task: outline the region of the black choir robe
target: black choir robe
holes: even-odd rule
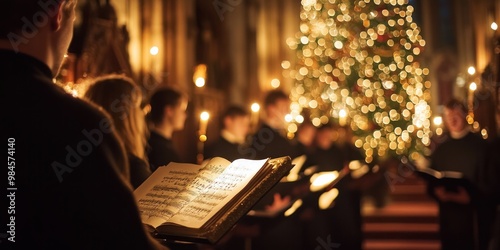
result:
[[[161,135],[153,130],[150,134],[148,141],[148,149],[147,147],[148,154],[148,158],[152,173],[159,167],[166,165],[171,162],[180,162],[180,157],[178,153],[172,140]]]
[[[125,152],[117,137],[109,118],[96,108],[83,101],[65,93],[62,89],[53,83],[51,70],[44,63],[24,54],[0,49],[1,101],[4,146],[9,141],[14,141],[11,145],[15,150],[13,157],[12,181],[8,186],[15,189],[7,191],[12,198],[5,199],[7,194],[2,195],[2,207],[6,208],[11,205],[14,212],[8,215],[7,208],[0,216],[0,224],[6,229],[5,224],[14,223],[15,243],[7,245],[11,242],[4,238],[0,239],[3,250],[13,246],[17,249],[154,249],[161,246],[147,235],[141,222],[130,184],[119,173],[128,173],[128,165]],[[7,172],[5,167],[2,176],[2,191],[7,190]]]

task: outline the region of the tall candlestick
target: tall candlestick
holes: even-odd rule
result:
[[[252,113],[251,120],[251,127],[254,131],[255,130],[257,126],[259,121],[259,117],[260,105],[257,103],[253,103],[251,106]]]
[[[159,49],[157,46],[153,46],[150,48],[151,60],[151,65],[149,71],[150,69],[151,74],[155,80],[156,82],[157,72],[157,59],[156,61],[157,56],[159,53]]]
[[[204,64],[200,64],[196,66],[195,69],[193,76],[193,82],[195,83],[196,87],[200,88],[205,86],[206,82],[207,75],[206,70],[207,72],[207,66]]]
[[[477,84],[475,82],[471,82],[470,86],[469,84],[468,99],[468,110],[467,121],[470,125],[471,124],[474,122],[474,93],[477,88]]]
[[[197,159],[197,163],[200,164],[203,162],[204,158],[204,143],[206,142],[207,138],[206,133],[208,122],[208,120],[210,116],[208,112],[204,111],[200,113],[200,125],[198,133],[199,133],[198,150]]]
[[[208,120],[210,116],[208,112],[204,111],[200,114],[200,127],[199,131],[200,141],[204,142],[207,139],[206,134],[207,127],[208,123]]]
[[[443,131],[442,127],[443,121],[441,116],[436,116],[435,118],[434,116],[433,122],[435,126],[436,130],[435,128],[436,135],[440,135],[444,132]]]

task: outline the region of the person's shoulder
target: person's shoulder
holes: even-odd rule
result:
[[[151,130],[149,134],[148,141],[148,143],[157,144],[165,144],[170,142],[171,140],[165,137],[159,133],[154,130]]]
[[[229,141],[222,136],[219,136],[218,138],[212,141],[207,143],[207,147],[217,147],[219,145],[223,145],[232,144]]]
[[[477,132],[475,132],[471,131],[466,135],[475,140],[477,140],[482,139],[482,137],[481,133]]]
[[[83,100],[79,98],[72,97],[71,95],[62,95],[61,98],[61,107],[66,107],[61,109],[65,112],[67,116],[77,120],[83,124],[89,123],[91,124],[95,124],[95,122],[111,122],[111,117],[100,107],[87,101]]]
[[[108,129],[107,127],[111,126],[111,118],[102,108],[90,102],[74,96],[66,92],[60,87],[52,83],[40,80],[40,84],[34,84],[31,90],[25,95],[25,106],[31,106],[35,116],[42,115],[50,120],[55,127],[62,126],[68,128],[72,127],[81,129],[83,127],[94,127],[100,124]]]
[[[468,136],[467,134],[467,139],[472,142],[480,146],[486,146],[487,144],[487,140],[484,139],[481,133],[475,132],[469,132]]]
[[[224,148],[226,148],[231,145],[234,145],[220,135],[217,139],[211,141],[206,143],[205,149],[210,152],[220,150]]]

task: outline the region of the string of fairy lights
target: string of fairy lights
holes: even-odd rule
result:
[[[312,124],[319,125],[332,119],[340,124],[349,126],[355,134],[354,145],[364,150],[367,162],[373,161],[375,157],[382,157],[392,154],[414,157],[426,150],[432,136],[430,119],[431,111],[429,104],[431,83],[426,79],[429,73],[428,68],[422,68],[417,60],[425,45],[425,41],[420,34],[419,28],[412,18],[414,8],[405,0],[302,0],[300,31],[294,37],[287,40],[288,47],[296,51],[296,62],[283,61],[282,65],[285,75],[294,79],[295,84],[291,92],[292,104],[292,117],[303,120],[301,116],[302,108],[310,109]]]

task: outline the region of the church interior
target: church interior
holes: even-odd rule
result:
[[[409,147],[425,147],[423,155],[428,154],[434,137],[443,134],[442,116],[445,104],[453,97],[467,102],[469,125],[486,140],[498,138],[500,131],[500,3],[496,0],[375,0],[353,1],[360,4],[352,7],[340,0],[146,0],[79,0],[73,38],[57,82],[69,93],[79,97],[89,79],[111,73],[124,74],[138,83],[145,97],[161,86],[174,86],[188,94],[189,101],[184,129],[175,133],[173,139],[183,162],[200,163],[204,144],[218,137],[221,126],[218,122],[223,111],[230,103],[247,107],[251,115],[253,128],[257,127],[262,111],[264,93],[278,88],[290,94],[292,115],[286,133],[289,139],[293,139],[301,122],[307,120],[319,127],[326,120],[369,133],[368,138],[377,138],[375,130],[385,125],[376,126],[369,122],[379,118],[369,115],[392,97],[383,97],[367,101],[368,91],[375,97],[380,90],[391,88],[396,96],[407,82],[415,88],[415,96],[405,96],[401,110],[395,109],[394,117],[403,116],[409,110],[416,110],[414,116],[421,115],[421,123],[402,128],[406,131],[421,130],[423,134],[418,136],[421,145],[399,143],[398,138],[385,144],[354,136],[353,142],[363,153],[365,161],[372,169],[359,184],[363,194],[361,208],[362,220],[363,250],[413,249],[440,249],[438,206],[427,193],[425,182],[412,174],[413,162],[417,158]],[[347,65],[359,66],[357,59],[376,61],[391,57],[400,50],[406,53],[400,63],[388,64],[385,74],[378,87],[363,88],[363,82],[352,78],[369,78],[369,70],[349,75]],[[385,25],[372,16],[385,17],[384,4],[403,12]],[[327,245],[328,239],[318,237],[315,249],[336,249],[335,244]],[[397,26],[406,27],[394,37],[383,32]],[[356,54],[363,41],[368,43],[368,54]],[[323,84],[340,86],[338,96],[335,88],[322,89]],[[218,249],[214,246],[201,245],[199,249]],[[392,112],[386,112],[391,121],[384,124],[392,126]],[[252,249],[251,242],[245,241],[245,249]],[[403,42],[400,36],[408,36],[411,41]],[[344,59],[334,57],[342,51]],[[377,6],[364,12],[366,6]],[[366,106],[356,105],[366,100]],[[351,24],[343,26],[352,17]]]

